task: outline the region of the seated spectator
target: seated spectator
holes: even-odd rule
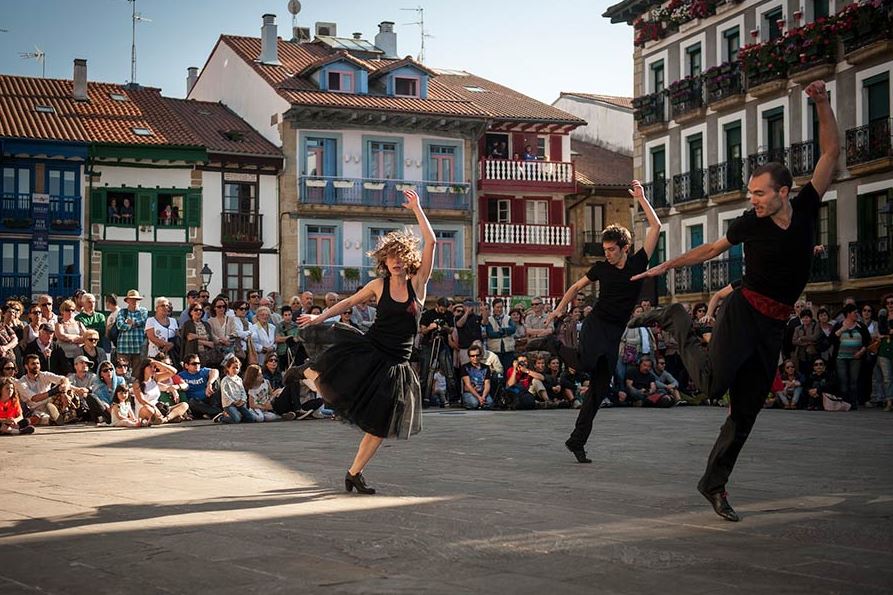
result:
[[[658,393],[656,383],[652,374],[652,359],[644,355],[637,366],[631,366],[627,373],[625,392],[633,401],[636,406],[647,405],[658,407],[670,407],[674,403],[670,397]]]
[[[248,408],[252,413],[256,422],[266,422],[277,420],[280,416],[275,413],[272,408],[272,400],[280,391],[273,391],[269,383],[263,376],[262,370],[260,366],[256,364],[248,365],[243,381],[248,397]]]
[[[189,317],[181,327],[180,332],[180,339],[183,347],[182,352],[183,362],[188,361],[192,355],[197,355],[203,361],[214,367],[218,367],[226,353],[218,347],[214,339],[210,324],[202,319],[204,311],[201,305],[197,301],[186,310]]]
[[[176,374],[176,369],[170,365],[150,358],[142,361],[136,368],[134,376],[133,390],[137,406],[139,418],[151,424],[160,424],[181,420],[188,413],[189,407],[187,403],[177,403],[165,414],[159,403],[161,396],[161,387],[159,383],[168,380]]]
[[[100,341],[100,337],[96,330],[92,329],[87,329],[84,336],[84,342],[82,346],[80,355],[85,357],[92,362],[91,372],[97,373],[100,365],[104,362],[108,361],[109,357],[105,351],[99,345]]]
[[[482,355],[482,350],[479,346],[473,345],[468,349],[469,362],[461,367],[461,376],[463,388],[463,403],[466,409],[472,410],[477,409],[491,409],[493,404],[493,398],[491,393],[490,368],[481,363]]]
[[[65,377],[41,370],[41,361],[38,355],[31,353],[24,356],[25,373],[18,382],[17,389],[20,401],[28,407],[32,416],[30,420],[33,425],[47,425],[51,423],[62,426],[65,422],[65,413],[70,407],[70,402],[66,394],[70,381]]]
[[[22,407],[17,394],[16,385],[15,381],[11,377],[0,378],[0,434],[31,434],[35,431],[29,420],[24,417]]]
[[[371,327],[375,319],[377,309],[367,301],[353,307],[351,311],[351,320],[356,328],[360,329],[364,333],[368,331]]]
[[[7,304],[3,304],[0,308],[2,311],[2,319],[0,319],[0,357],[14,356],[15,351],[19,344],[19,339],[14,324],[14,318],[15,308]]]
[[[587,374],[579,372],[572,366],[567,366],[561,376],[560,381],[563,386],[574,387],[574,400],[573,407],[577,409],[581,408],[583,402],[588,396],[590,381]]]
[[[221,381],[221,403],[224,410],[224,416],[219,420],[225,423],[249,423],[255,421],[255,417],[248,407],[248,398],[242,380],[238,375],[241,367],[241,361],[236,357],[232,357],[224,361],[224,369],[225,375]]]
[[[125,384],[121,384],[116,387],[112,396],[112,403],[109,409],[112,427],[121,427],[136,428],[148,425],[148,422],[142,423],[137,417],[132,409],[130,400],[131,392]]]
[[[68,374],[74,370],[73,362],[75,358],[82,353],[82,346],[84,342],[84,336],[86,329],[82,323],[75,319],[76,309],[74,302],[66,299],[60,306],[60,317],[55,324],[54,333],[57,344],[64,355],[64,359],[58,358],[58,365],[54,368],[54,372]]]
[[[133,371],[130,367],[128,358],[120,357],[115,362],[115,371],[116,375],[123,379],[126,384],[131,384],[133,381]]]
[[[448,404],[447,389],[447,380],[443,373],[439,370],[434,372],[432,379],[432,383],[430,396],[428,400],[428,406],[443,408]]]
[[[834,379],[827,368],[826,362],[821,357],[816,357],[813,363],[813,368],[810,374],[805,379],[803,388],[805,389],[808,399],[807,409],[810,411],[822,410],[824,407],[824,400],[827,398],[833,401],[838,401],[839,399],[836,395],[837,391],[837,387]]]
[[[104,404],[101,409],[106,410],[114,403],[113,395],[116,389],[120,386],[125,384],[124,379],[116,374],[114,365],[110,362],[106,361],[99,364],[98,379],[98,383],[94,395]]]
[[[82,355],[75,358],[74,365],[75,371],[67,376],[70,384],[69,392],[85,403],[89,414],[89,420],[94,422],[98,425],[104,425],[110,423],[110,418],[107,413],[107,406],[97,395],[100,388],[98,376],[91,370],[94,363],[86,357]]]
[[[0,379],[7,378],[17,379],[19,375],[18,372],[18,368],[15,359],[10,356],[0,358]]]
[[[50,365],[55,345],[54,340],[54,329],[52,325],[48,323],[42,323],[39,328],[38,337],[33,341],[27,345],[23,352],[23,358],[28,355],[36,355],[40,361],[41,369],[47,371],[51,370]]]
[[[350,311],[346,311],[339,314],[338,320],[341,324],[355,328],[358,330],[361,330],[352,322],[352,314]]]
[[[203,367],[199,354],[193,354],[186,357],[184,364],[185,368],[178,375],[186,385],[185,398],[194,419],[200,419],[204,416],[213,420],[222,414],[223,410],[219,406],[220,396],[215,387],[219,377],[219,371],[215,368]]]
[[[782,390],[775,391],[776,401],[777,405],[785,409],[796,409],[802,392],[802,381],[796,365],[792,360],[789,359],[784,361],[780,370],[780,377],[782,385]]]
[[[658,393],[670,397],[673,401],[673,403],[683,405],[688,403],[682,399],[679,387],[679,383],[666,369],[666,359],[659,356],[656,361],[654,369],[652,373]]]
[[[179,362],[180,353],[178,333],[179,327],[176,319],[171,316],[172,308],[169,300],[162,296],[155,299],[155,315],[147,319],[145,326],[145,335],[148,342],[148,358],[155,358],[163,353],[169,356],[171,360]]]
[[[543,383],[549,400],[550,406],[558,408],[571,408],[575,400],[575,386],[566,381],[562,383],[562,367],[560,358],[552,355],[549,359],[544,375]]]
[[[175,406],[181,403],[181,392],[186,393],[187,385],[177,373],[168,378],[158,379],[158,384],[161,391],[161,396],[159,400],[158,405],[164,415],[168,415],[170,409]],[[163,363],[173,367],[172,360],[164,353],[158,355],[155,359]],[[192,419],[189,408],[184,415],[170,421],[187,421]]]
[[[283,383],[282,374],[279,369],[279,357],[274,354],[267,357],[262,370],[264,379],[268,381],[273,390],[277,390],[283,388]]]
[[[507,373],[505,391],[512,395],[512,406],[516,409],[536,409],[537,397],[542,403],[547,400],[542,382],[543,375],[529,369],[527,356],[518,356]],[[538,381],[535,386],[534,380]]]
[[[312,416],[314,412],[324,406],[323,399],[317,396],[309,399],[302,399],[302,373],[299,368],[293,367],[286,371],[283,377],[283,390],[273,398],[272,405],[273,412],[281,416],[283,420],[288,421],[296,419],[303,419]]]

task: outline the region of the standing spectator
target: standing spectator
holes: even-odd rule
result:
[[[527,338],[527,332],[523,320],[523,315],[521,310],[517,308],[513,308],[509,313],[509,315],[515,328],[515,332],[514,336],[515,340],[515,350],[516,354],[526,352]],[[504,368],[507,369],[512,366],[508,366]]]
[[[66,299],[60,306],[60,318],[56,321],[54,332],[57,343],[64,357],[64,361],[59,357],[56,372],[67,374],[74,370],[73,361],[81,352],[81,347],[84,342],[84,334],[86,330],[83,324],[75,319],[76,309],[75,302]]]
[[[488,320],[484,321],[487,338],[487,349],[498,356],[504,369],[510,367],[515,357],[515,339],[516,327],[510,316],[505,313],[505,302],[500,298],[495,298],[492,303],[492,312]]]
[[[110,353],[115,349],[119,332],[116,323],[119,310],[118,302],[118,298],[116,294],[112,293],[105,296],[105,306],[107,311],[105,332],[103,336],[103,348]]]
[[[146,323],[148,319],[148,311],[138,304],[143,298],[136,289],[128,290],[125,300],[127,308],[119,310],[115,315],[115,325],[118,330],[117,345],[117,354],[127,359],[129,367],[134,370],[139,363],[142,346],[146,338]]]
[[[821,334],[818,336],[816,346],[817,356],[822,358],[832,369],[835,367],[831,365],[834,350],[834,342],[833,338],[834,328],[834,323],[831,321],[829,312],[826,308],[822,307],[817,310],[817,319]]]
[[[226,299],[222,297],[217,297],[212,301],[211,308],[212,313],[207,321],[211,331],[213,341],[216,347],[220,349],[223,355],[233,352],[234,345],[232,339],[235,335],[234,326],[234,317],[227,316],[228,306]]]
[[[85,293],[81,298],[82,309],[75,318],[84,325],[86,329],[96,331],[99,338],[97,344],[101,345],[106,333],[106,315],[96,310],[96,296],[90,293]]]
[[[877,349],[880,337],[878,322],[874,320],[872,305],[864,304],[861,309],[861,322],[869,334],[869,345],[875,343],[876,349],[867,349],[860,370],[858,382],[859,404],[868,407],[878,407],[883,399],[873,394],[873,384],[872,380],[877,361]]]
[[[835,356],[837,364],[837,376],[840,383],[840,396],[851,405],[852,410],[858,409],[858,381],[859,371],[870,340],[868,332],[859,319],[859,312],[856,304],[846,304],[842,310],[843,319],[834,326],[834,335],[837,347]]]
[[[837,401],[837,387],[832,376],[827,369],[826,362],[818,356],[813,363],[812,371],[806,378],[803,389],[804,388],[808,397],[808,404],[807,408],[809,411],[822,410],[825,397]]]
[[[79,355],[82,355],[92,362],[91,371],[98,374],[100,364],[109,360],[109,356],[99,345],[99,333],[93,329],[87,329],[84,336],[84,342]]]
[[[206,362],[214,367],[218,366],[222,361],[224,353],[215,343],[210,324],[202,319],[204,312],[201,304],[197,300],[186,312],[190,317],[180,328],[180,339],[182,346],[182,359],[185,363],[193,355],[199,355],[202,361]]]
[[[19,338],[16,332],[13,324],[14,312],[14,308],[7,304],[3,304],[0,308],[2,311],[2,318],[0,318],[0,357],[13,357],[16,349],[19,344]]]
[[[25,373],[18,382],[17,388],[19,397],[30,410],[32,417],[30,421],[34,425],[47,425],[51,423],[61,425],[65,423],[64,415],[69,404],[65,392],[70,384],[66,377],[41,370],[41,362],[37,354],[29,354],[24,356]]]
[[[458,400],[459,396],[453,372],[453,355],[448,340],[450,334],[455,324],[453,313],[448,310],[449,301],[445,296],[437,299],[435,307],[422,313],[419,324],[420,336],[420,370],[419,377],[421,385],[423,401],[429,401],[432,380],[435,370],[441,370],[448,382],[452,379],[448,387],[450,400]]]
[[[199,301],[199,292],[195,290],[189,290],[186,295],[186,306],[181,313],[177,320],[178,327],[182,328],[186,322],[191,319],[191,307],[197,304],[202,307]]]
[[[115,427],[121,427],[136,428],[144,426],[136,416],[131,406],[130,397],[130,390],[126,385],[122,384],[116,387],[113,394],[113,401],[110,409],[111,425]]]
[[[253,415],[256,422],[274,421],[280,417],[273,411],[272,402],[273,398],[278,395],[278,391],[274,392],[268,381],[263,376],[262,370],[260,366],[256,364],[248,365],[244,378],[243,383],[248,396],[248,407]]]
[[[461,366],[461,375],[463,386],[463,403],[466,409],[472,410],[477,409],[491,409],[493,404],[491,391],[490,368],[481,363],[482,349],[473,344],[467,351],[469,362]]]
[[[260,300],[260,307],[265,307],[269,309],[270,315],[269,319],[271,323],[275,326],[277,326],[281,323],[282,319],[279,313],[276,312],[276,308],[274,304],[274,300],[268,297],[265,297]]]
[[[178,336],[179,327],[176,319],[171,317],[172,308],[168,299],[162,296],[155,299],[155,315],[147,319],[145,326],[145,334],[148,341],[148,358],[155,358],[162,353],[168,355],[172,361],[179,361]]]
[[[41,316],[39,306],[32,304],[28,309],[27,324],[24,326],[22,339],[20,342],[20,348],[24,353],[24,349],[33,341],[36,340],[39,332]]]
[[[97,395],[100,389],[100,382],[96,374],[91,371],[93,363],[86,357],[82,355],[75,358],[74,367],[75,371],[68,375],[71,392],[86,403],[89,414],[90,420],[98,424],[107,424],[111,421],[110,416],[107,412],[108,405],[103,402]]]
[[[793,306],[793,310],[787,322],[783,336],[782,355],[784,359],[791,359],[794,346],[792,341],[795,330],[801,325],[800,314],[801,310],[806,306],[804,300],[797,300]]]
[[[14,380],[10,378],[3,378],[0,382],[0,435],[5,434],[32,434],[35,430],[28,420],[23,417],[23,410],[16,391],[16,384]]]
[[[800,325],[795,327],[792,339],[793,351],[793,355],[792,359],[795,363],[802,376],[811,372],[812,363],[818,355],[817,346],[822,329],[819,323],[813,319],[812,310],[808,308],[802,308],[800,311]]]
[[[277,364],[280,359],[283,362],[282,369],[287,369],[295,365],[303,364],[307,357],[306,351],[303,346],[303,343],[299,342],[300,332],[300,328],[294,320],[294,310],[289,306],[283,306],[281,310],[282,321],[278,326],[276,332],[276,355],[278,355]]]
[[[475,312],[475,304],[472,300],[468,300],[464,303],[464,307],[457,305],[454,310],[454,315],[456,334],[456,340],[458,347],[458,363],[461,366],[469,362],[467,351],[473,342],[482,340],[481,326],[482,322],[481,316]]]
[[[271,322],[271,312],[269,307],[262,306],[257,309],[254,322],[251,326],[251,335],[257,354],[257,363],[262,365],[266,357],[277,350],[275,341],[276,333],[276,325]]]
[[[376,314],[376,308],[371,305],[369,301],[366,301],[353,307],[351,314],[351,320],[355,326],[363,332],[367,332],[374,322]]]
[[[247,302],[248,309],[246,311],[246,317],[249,323],[254,322],[256,312],[260,305],[260,299],[261,295],[259,291],[252,291],[248,291]]]
[[[23,352],[23,359],[27,356],[32,354],[38,357],[40,363],[41,369],[47,370],[51,370],[50,366],[54,345],[53,336],[54,338],[54,330],[52,325],[48,323],[42,323],[39,328],[38,337],[33,341],[27,345]]]
[[[215,389],[215,385],[219,377],[219,370],[202,366],[200,356],[196,354],[190,354],[184,358],[184,368],[178,375],[186,385],[185,398],[194,419],[200,419],[203,415],[213,420],[224,411],[216,405],[220,398]]]
[[[312,291],[303,291],[300,296],[300,310],[296,312],[293,306],[293,317],[296,321],[298,316],[309,313],[314,304],[314,295]]]
[[[547,314],[544,309],[544,304],[542,298],[536,297],[532,299],[531,308],[532,312],[528,313],[524,321],[524,325],[528,339],[541,338],[549,335],[553,333],[554,329],[552,324],[547,324]]]
[[[161,388],[159,383],[169,380],[176,375],[177,370],[168,364],[152,359],[146,359],[141,362],[134,371],[135,381],[133,385],[134,396],[136,400],[139,418],[150,423],[161,424],[181,420],[187,413],[190,406],[186,403],[178,403],[171,407],[167,414],[162,413],[159,403],[161,396]]]
[[[207,289],[203,289],[199,291],[199,304],[202,306],[203,310],[207,311],[210,304],[210,294]]]
[[[880,376],[879,394],[882,394],[885,401],[884,411],[888,412],[893,411],[893,294],[886,294],[883,299],[884,306],[879,312],[878,322],[880,343],[878,351],[878,358],[877,365]]]
[[[248,408],[248,398],[242,380],[238,375],[242,364],[237,357],[227,359],[224,363],[225,376],[221,381],[221,401],[225,414],[221,419],[224,423],[247,423],[255,421],[254,416]]]
[[[249,308],[247,303],[243,301],[236,301],[232,305],[235,316],[229,328],[234,347],[233,352],[240,361],[247,361],[249,347],[248,343],[251,339],[251,324],[246,316]]]
[[[775,392],[776,401],[783,409],[797,409],[802,392],[802,381],[796,365],[791,359],[785,360],[780,371],[781,389]]]

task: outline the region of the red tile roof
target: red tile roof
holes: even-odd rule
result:
[[[633,173],[633,158],[599,146],[574,139],[571,139],[571,152],[577,154],[572,157],[578,177],[578,182],[585,185],[600,186],[628,186],[632,179]]]
[[[467,73],[438,73],[429,80],[428,99],[323,92],[308,78],[302,78],[299,74],[307,71],[308,67],[332,54],[334,50],[320,43],[298,43],[278,39],[278,59],[281,65],[267,65],[257,62],[261,47],[261,38],[227,35],[222,35],[218,43],[225,43],[271,85],[283,98],[294,104],[404,112],[428,114],[570,124],[575,125],[586,124],[583,120],[490,81]],[[411,63],[428,70],[410,59],[405,58],[400,60],[356,60],[366,66],[372,77],[379,70],[390,69]],[[469,92],[465,86],[479,86],[487,91],[482,93]]]
[[[133,88],[113,83],[89,82],[87,88],[88,101],[77,101],[72,96],[73,84],[72,80],[36,78],[0,75],[0,137],[157,146],[161,145],[205,147],[215,151],[278,156],[282,153],[248,126],[243,120],[223,106],[215,103],[186,101],[162,97],[159,89],[146,87]],[[242,141],[232,141],[220,134],[220,130],[243,132]],[[144,128],[153,132],[152,136],[137,135],[133,128]],[[37,112],[36,106],[53,107],[54,113]],[[123,101],[113,99],[112,94],[124,97]]]
[[[574,97],[606,103],[632,110],[632,97],[618,96],[571,92],[561,92],[559,97]]]

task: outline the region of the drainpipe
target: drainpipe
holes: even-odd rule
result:
[[[92,293],[92,256],[94,240],[93,241],[92,224],[90,220],[90,210],[83,207],[88,204],[91,206],[93,185],[93,176],[91,172],[89,180],[89,186],[86,197],[82,197],[82,201],[83,217],[88,226],[87,243],[87,278],[84,287],[88,292]],[[85,164],[85,175],[93,170],[93,163],[94,151],[92,143],[88,149],[88,155]],[[97,303],[105,298],[101,295],[97,298]],[[102,303],[104,308],[104,301]]]
[[[471,296],[478,301],[482,296],[477,295],[479,286],[477,257],[479,234],[479,202],[477,194],[477,182],[479,174],[479,139],[472,136],[471,141],[472,149],[471,154],[472,158],[471,196],[472,225],[471,276],[473,285],[471,289]]]

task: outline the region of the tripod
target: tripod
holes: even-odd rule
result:
[[[422,384],[423,390],[423,398],[430,401],[434,380],[434,373],[439,370],[445,378],[447,386],[447,401],[451,404],[459,401],[458,388],[456,384],[455,375],[452,364],[449,357],[449,351],[443,349],[444,345],[444,339],[441,333],[438,332],[432,341],[431,352],[427,362],[427,367]]]

